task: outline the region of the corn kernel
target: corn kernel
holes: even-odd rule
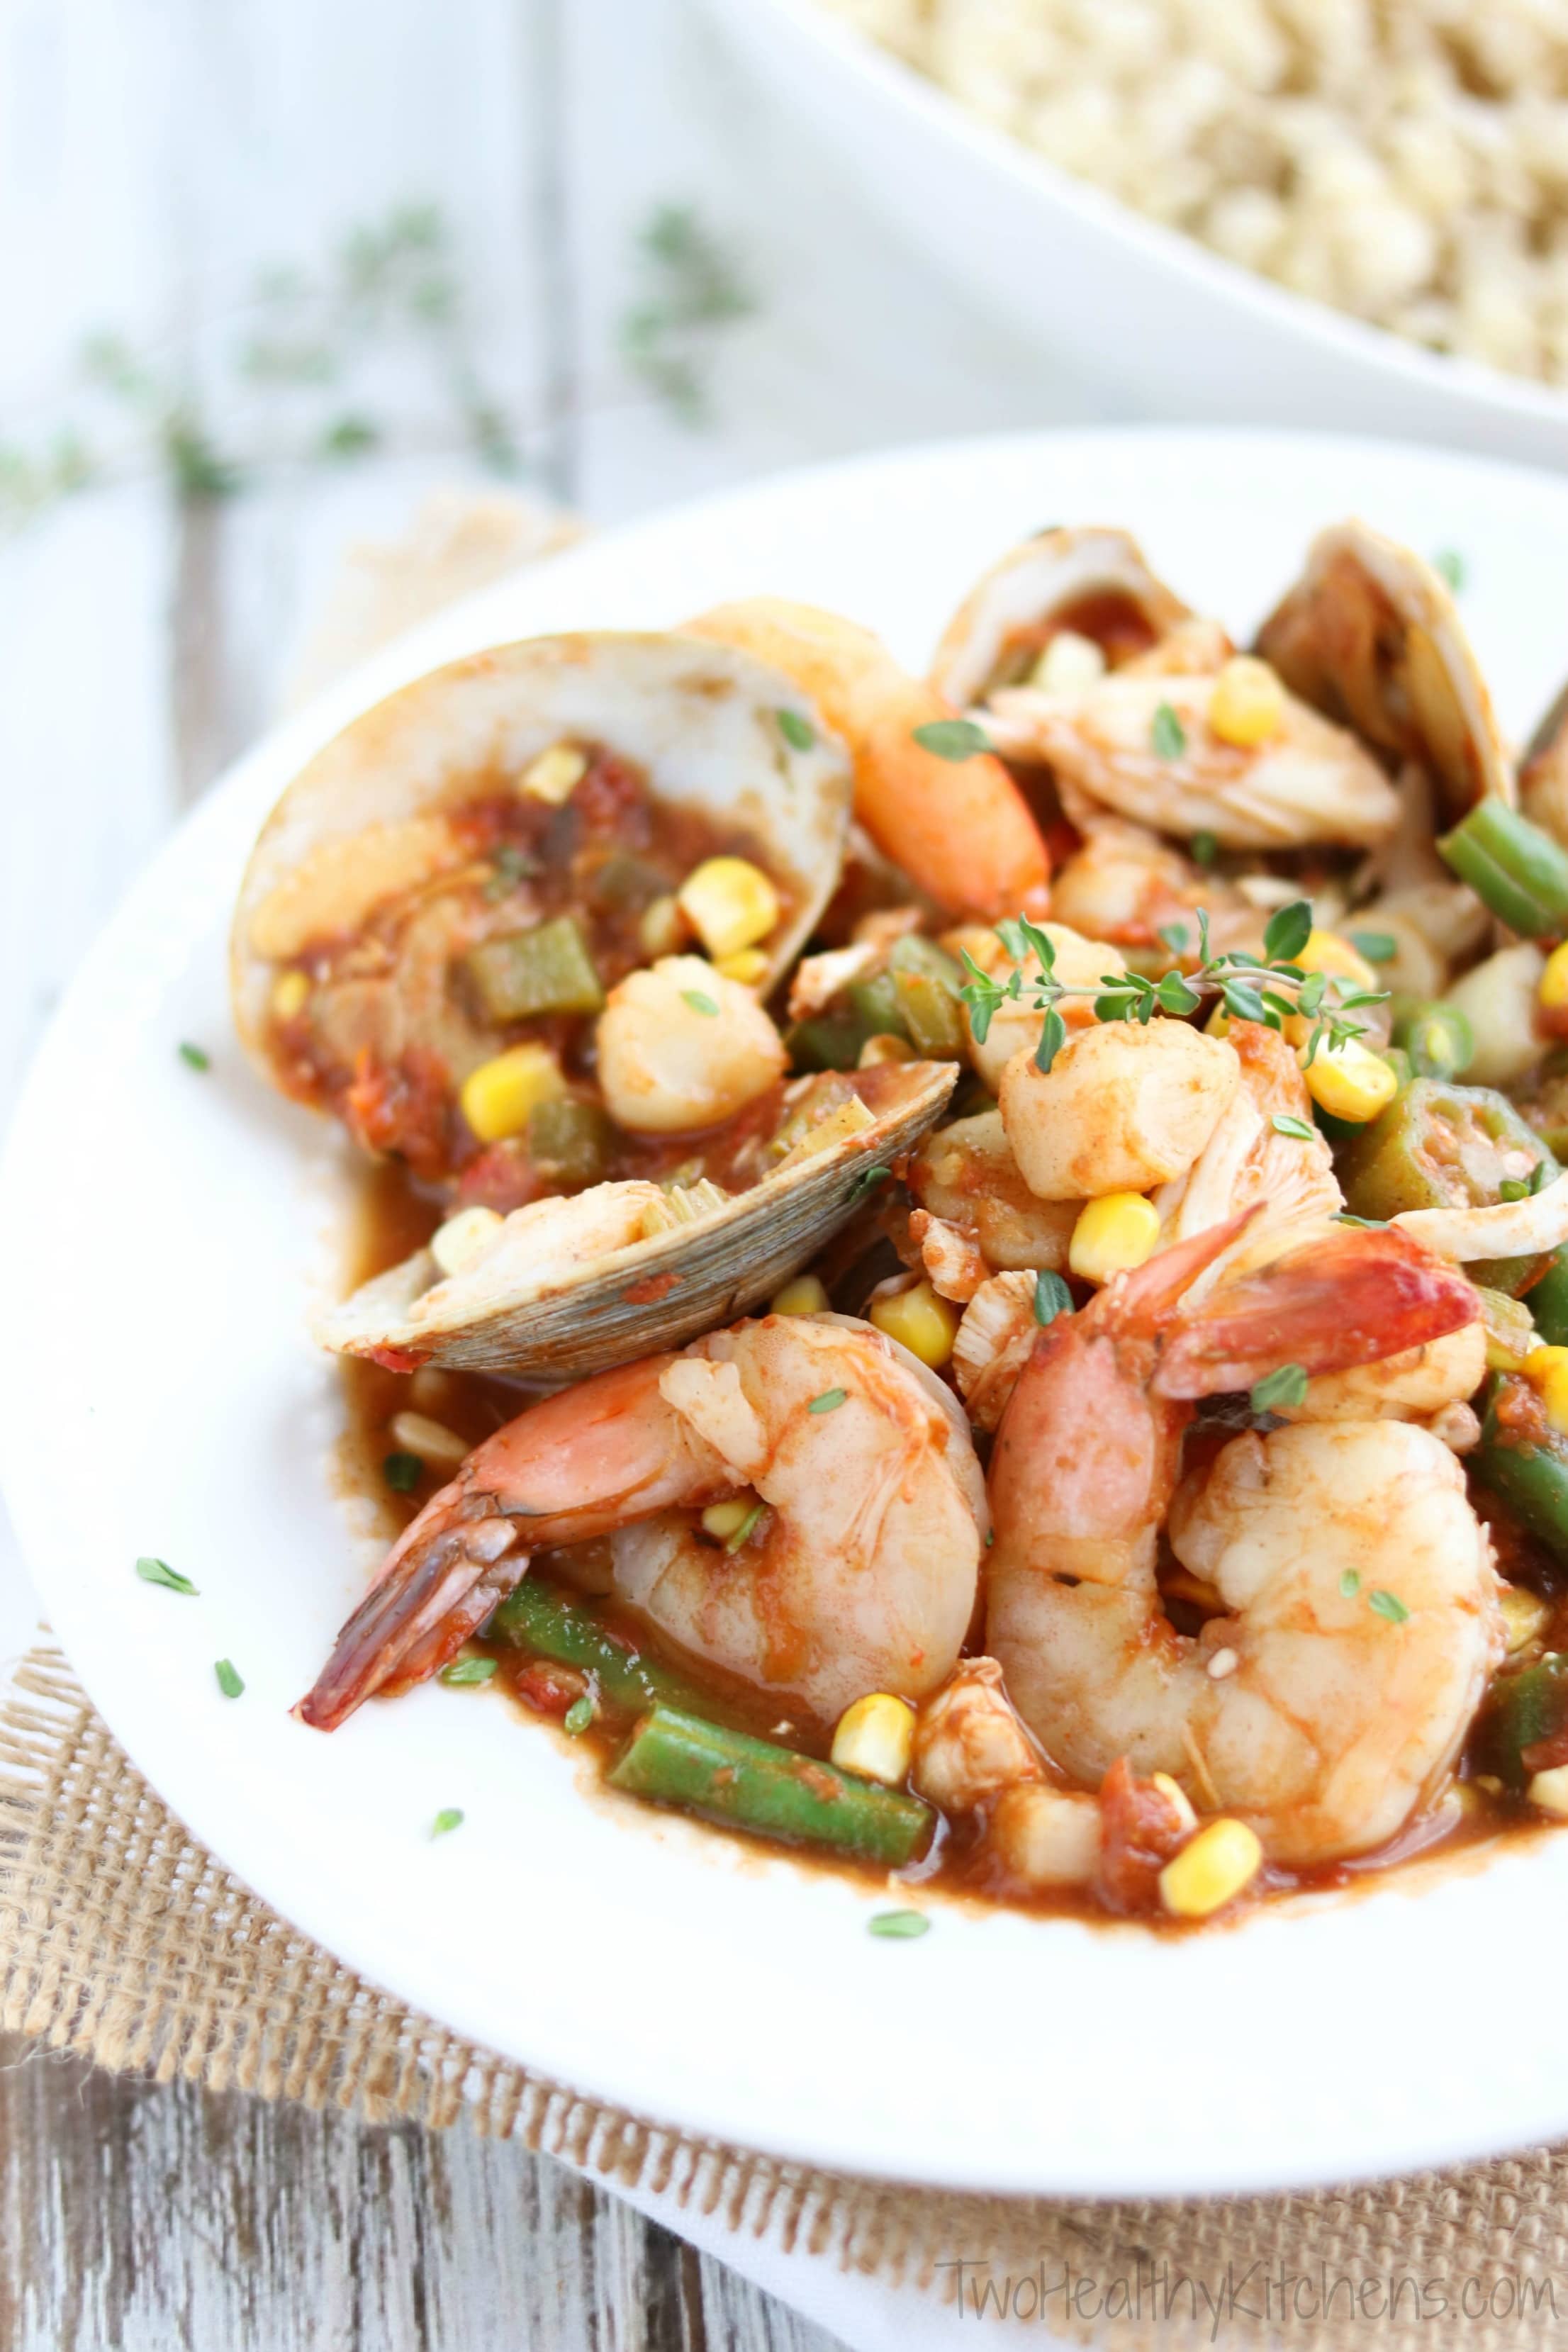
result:
[[[719,1540],[725,1541],[736,1535],[745,1524],[754,1507],[754,1497],[746,1496],[728,1499],[708,1507],[701,1514],[700,1523],[704,1532]]]
[[[394,1416],[388,1432],[398,1449],[414,1454],[428,1465],[442,1468],[455,1467],[472,1450],[469,1441],[445,1425],[419,1412],[404,1411]]]
[[[706,860],[688,876],[678,895],[679,904],[710,956],[718,961],[754,945],[773,929],[779,919],[779,898],[769,877],[751,861],[734,856],[720,856]]]
[[[677,953],[687,944],[689,928],[674,895],[666,895],[653,900],[644,912],[638,925],[639,941],[645,952],[656,961]]]
[[[871,1302],[868,1319],[886,1335],[905,1346],[922,1362],[936,1370],[950,1360],[959,1323],[958,1314],[951,1304],[935,1293],[929,1282],[921,1282],[905,1291]]]
[[[442,1224],[432,1236],[428,1247],[442,1276],[450,1277],[460,1274],[482,1255],[504,1222],[496,1211],[479,1204],[460,1210]]]
[[[828,1311],[830,1303],[826,1287],[816,1276],[807,1275],[796,1277],[784,1286],[771,1299],[768,1310],[772,1313],[791,1316],[817,1314]]]
[[[1242,749],[1252,749],[1272,739],[1279,730],[1285,716],[1285,695],[1279,677],[1267,663],[1248,656],[1237,656],[1224,665],[1216,679],[1209,701],[1207,719],[1210,730],[1223,741]]]
[[[1160,1872],[1158,1885],[1164,1909],[1180,1918],[1207,1917],[1235,1897],[1249,1884],[1262,1864],[1262,1848],[1253,1830],[1236,1819],[1225,1817],[1209,1822]]]
[[[1376,992],[1382,985],[1376,969],[1344,938],[1334,931],[1314,928],[1293,961],[1303,971],[1322,973],[1349,982],[1352,986]]]
[[[1568,941],[1555,948],[1548,958],[1538,985],[1538,1001],[1543,1009],[1557,1011],[1568,1006]]]
[[[1352,1036],[1336,1048],[1323,1039],[1304,1072],[1307,1087],[1314,1101],[1331,1116],[1351,1123],[1363,1124],[1377,1117],[1396,1094],[1399,1081],[1393,1066]]]
[[[915,1047],[905,1039],[893,1033],[875,1033],[866,1040],[861,1048],[857,1066],[863,1070],[889,1064],[908,1062],[916,1058]]]
[[[1568,1347],[1548,1346],[1532,1349],[1523,1360],[1523,1373],[1541,1396],[1548,1423],[1560,1434],[1568,1434]]]
[[[909,1769],[916,1717],[914,1709],[902,1698],[885,1693],[872,1693],[854,1702],[839,1719],[830,1749],[831,1761],[841,1769],[890,1786],[902,1785]]]
[[[1541,1636],[1551,1616],[1550,1606],[1538,1596],[1520,1587],[1505,1584],[1499,1597],[1505,1628],[1507,1654],[1511,1656],[1520,1653]]]
[[[1568,1765],[1552,1768],[1535,1773],[1528,1785],[1527,1794],[1529,1801],[1542,1810],[1560,1817],[1568,1817]]]
[[[304,1009],[310,992],[310,984],[308,975],[298,968],[283,971],[277,980],[272,990],[271,1007],[274,1016],[279,1021],[288,1022],[297,1017]]]
[[[1160,1232],[1160,1218],[1152,1202],[1139,1192],[1124,1192],[1105,1194],[1087,1202],[1075,1224],[1068,1249],[1068,1269],[1081,1279],[1103,1286],[1113,1275],[1141,1266],[1152,1254]]]
[[[723,976],[746,986],[753,986],[764,977],[769,968],[769,959],[760,949],[748,947],[717,960],[715,969]]]
[[[522,794],[556,807],[564,804],[586,772],[589,762],[585,753],[567,743],[556,743],[539,755],[525,771],[520,782]]]
[[[525,1043],[505,1051],[471,1072],[460,1087],[459,1101],[463,1115],[475,1136],[485,1144],[519,1134],[525,1129],[533,1108],[541,1103],[557,1098],[566,1092],[565,1083],[555,1059],[542,1044]]]
[[[1050,640],[1030,672],[1028,684],[1044,691],[1061,694],[1079,692],[1094,685],[1108,668],[1105,654],[1096,640],[1069,629],[1059,630]]]
[[[1173,1809],[1184,1833],[1191,1835],[1198,1827],[1197,1817],[1184,1790],[1172,1776],[1163,1771],[1156,1771],[1151,1775],[1152,1785],[1160,1790]]]

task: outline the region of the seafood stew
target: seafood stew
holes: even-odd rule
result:
[[[616,1789],[909,1886],[1176,1927],[1568,1817],[1568,851],[1547,785],[1523,793],[1444,581],[1359,523],[1325,533],[1250,652],[1161,584],[1122,531],[1043,533],[962,603],[922,682],[850,623],[758,599],[646,643],[674,667],[700,646],[737,660],[776,746],[811,750],[837,818],[816,866],[776,858],[758,802],[729,830],[661,815],[601,677],[602,712],[449,790],[504,837],[561,826],[563,888],[654,835],[672,929],[652,936],[542,891],[510,936],[569,920],[605,968],[598,1002],[541,1013],[476,992],[472,941],[458,924],[419,982],[550,1075],[488,1143],[469,1116],[457,1063],[433,1074],[447,1126],[432,1160],[344,1120],[366,1158],[360,1280],[319,1334],[342,1356],[365,1451],[402,1530],[298,1713],[324,1732],[426,1679],[556,1720]],[[363,904],[356,941],[397,936],[429,899],[493,887],[456,858]],[[416,821],[366,775],[345,864],[375,876],[379,835]],[[591,1108],[606,1145],[593,1161],[553,1157],[542,1108]],[[321,932],[300,963],[309,988],[334,985],[347,934]],[[548,817],[508,808],[559,748],[560,799]],[[724,909],[773,909],[740,965]],[[467,1178],[504,1140],[510,1189]],[[286,1087],[273,1014],[263,1057]]]

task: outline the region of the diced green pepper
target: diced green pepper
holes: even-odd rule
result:
[[[908,1035],[897,986],[892,974],[886,972],[852,983],[847,992],[849,1009],[868,1037],[874,1034]]]
[[[1502,1093],[1434,1078],[1417,1078],[1342,1153],[1341,1171],[1348,1208],[1356,1215],[1383,1223],[1404,1212],[1431,1208],[1495,1205],[1502,1197],[1503,1182],[1528,1181],[1534,1169],[1544,1166],[1548,1181],[1559,1171],[1542,1139]],[[1474,1280],[1517,1296],[1542,1269],[1539,1256],[1486,1262],[1470,1269]]]
[[[547,1181],[584,1188],[605,1180],[615,1149],[616,1130],[608,1113],[599,1105],[568,1096],[536,1104],[530,1117],[528,1131],[529,1157]]]
[[[780,1746],[658,1706],[639,1722],[608,1777],[613,1786],[647,1799],[685,1808],[777,1840],[811,1844],[896,1868],[908,1863],[921,1848],[934,1822],[931,1810],[919,1800]]]
[[[1480,1443],[1466,1458],[1469,1474],[1501,1497],[1526,1528],[1559,1557],[1568,1560],[1568,1441],[1551,1429],[1533,1389],[1517,1374],[1494,1373],[1487,1390]]]
[[[959,964],[939,944],[915,932],[897,939],[889,953],[889,972],[902,1017],[902,1027],[919,1052],[931,1058],[963,1059],[967,1041],[961,992],[964,975]]]
[[[856,1068],[862,1047],[870,1033],[855,1014],[828,1014],[816,1015],[794,1024],[786,1034],[784,1042],[794,1068],[798,1071],[847,1071]]]
[[[484,1629],[487,1638],[505,1641],[540,1656],[594,1674],[602,1696],[614,1706],[637,1714],[658,1705],[681,1706],[701,1702],[691,1682],[605,1627],[583,1602],[527,1575],[492,1613]]]
[[[1444,1003],[1414,1000],[1396,1008],[1393,1029],[1393,1044],[1407,1052],[1414,1075],[1452,1080],[1462,1076],[1475,1053],[1475,1041],[1469,1022],[1460,1009]]]
[[[617,911],[640,911],[672,890],[673,884],[661,868],[629,852],[613,851],[594,872],[586,886],[593,905]]]
[[[1492,794],[1478,803],[1458,826],[1436,843],[1441,856],[1496,916],[1525,939],[1568,931],[1568,854],[1552,836]]]
[[[603,1008],[604,993],[587,943],[575,918],[563,916],[504,937],[486,940],[469,951],[463,962],[487,1018],[500,1024],[551,1013],[593,1013]]]
[[[1493,1773],[1512,1789],[1524,1790],[1531,1777],[1532,1766],[1525,1761],[1525,1751],[1559,1738],[1568,1727],[1568,1657],[1552,1652],[1531,1665],[1500,1674],[1492,1683],[1478,1721],[1472,1747],[1473,1760],[1479,1769]]]

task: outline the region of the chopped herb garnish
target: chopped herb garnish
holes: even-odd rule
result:
[[[1046,1013],[1041,1036],[1034,1057],[1036,1067],[1043,1074],[1048,1074],[1059,1051],[1066,1041],[1066,1025],[1060,1013],[1053,1005]]]
[[[418,1456],[407,1452],[395,1451],[384,1458],[383,1470],[387,1485],[398,1493],[412,1493],[418,1485],[424,1466]]]
[[[184,1595],[194,1596],[199,1591],[191,1580],[173,1569],[165,1561],[152,1556],[142,1556],[135,1561],[135,1571],[142,1580]]]
[[[733,1555],[742,1549],[765,1514],[767,1507],[764,1503],[759,1502],[752,1507],[730,1538],[725,1541],[724,1549],[727,1555]]]
[[[775,712],[779,728],[786,741],[795,749],[804,751],[812,748],[816,740],[814,729],[802,715],[787,708],[781,708]]]
[[[1209,830],[1200,830],[1192,836],[1189,843],[1189,854],[1195,863],[1205,868],[1213,867],[1217,861],[1219,846],[1216,835]]]
[[[868,1924],[869,1932],[876,1937],[895,1939],[913,1939],[929,1933],[931,1923],[928,1915],[915,1910],[903,1909],[885,1912],[872,1916]]]
[[[205,1072],[211,1068],[211,1057],[205,1049],[195,1044],[186,1041],[180,1043],[177,1050],[182,1060],[189,1066],[196,1071]]]
[[[875,1189],[889,1177],[891,1171],[885,1165],[874,1164],[857,1173],[851,1185],[848,1198],[853,1201]]]
[[[1041,1327],[1048,1325],[1061,1314],[1072,1312],[1073,1301],[1068,1284],[1059,1274],[1049,1270],[1041,1270],[1037,1275],[1033,1301],[1034,1318]]]
[[[1384,1229],[1387,1221],[1363,1218],[1347,1211],[1334,1213],[1334,1221],[1363,1229],[1373,1230]]]
[[[1530,1197],[1531,1188],[1530,1182],[1525,1179],[1508,1178],[1500,1181],[1499,1186],[1500,1200],[1504,1202],[1515,1202]]]
[[[1253,1385],[1249,1392],[1249,1402],[1254,1413],[1268,1413],[1278,1406],[1295,1407],[1303,1402],[1307,1390],[1308,1377],[1304,1368],[1297,1362],[1282,1366]]]
[[[1180,719],[1171,703],[1163,700],[1156,708],[1151,727],[1151,741],[1155,754],[1162,759],[1169,760],[1178,758],[1185,751],[1187,739]]]
[[[453,1831],[462,1824],[465,1815],[461,1809],[448,1808],[438,1811],[432,1823],[430,1833],[432,1838],[439,1837]]]
[[[1536,1163],[1528,1181],[1531,1197],[1538,1194],[1546,1188],[1549,1183],[1554,1180],[1552,1169],[1547,1160],[1543,1159]]]
[[[574,1737],[585,1731],[595,1720],[595,1706],[591,1697],[584,1695],[575,1700],[568,1709],[563,1718],[563,1727],[567,1733]]]
[[[831,1412],[838,1408],[847,1399],[847,1392],[843,1387],[837,1387],[820,1393],[809,1402],[807,1409],[810,1413],[818,1414]]]
[[[1355,929],[1347,934],[1350,942],[1366,961],[1375,964],[1389,962],[1394,960],[1397,952],[1397,940],[1386,932]]]
[[[1186,952],[1190,939],[1189,928],[1185,923],[1177,922],[1159,927],[1157,936],[1172,953],[1180,956]]]
[[[719,1006],[713,999],[702,991],[690,989],[681,991],[683,1001],[696,1013],[706,1017],[718,1017]]]
[[[1361,1581],[1360,1573],[1353,1570],[1344,1570],[1339,1578],[1339,1590],[1342,1596],[1347,1598],[1353,1598],[1360,1591]]]
[[[501,845],[492,858],[493,870],[484,886],[484,897],[492,902],[505,897],[522,881],[540,872],[539,863],[515,845]]]
[[[1278,909],[1268,919],[1265,931],[1266,961],[1272,964],[1291,963],[1305,947],[1313,929],[1311,905],[1305,899],[1297,899]]]
[[[215,1674],[220,1692],[226,1697],[232,1699],[243,1695],[246,1685],[230,1660],[225,1658],[215,1662]]]
[[[439,1671],[439,1680],[450,1686],[479,1685],[489,1682],[498,1671],[497,1661],[482,1654],[457,1658]]]
[[[1455,593],[1459,593],[1465,585],[1467,572],[1465,561],[1461,554],[1453,549],[1447,548],[1436,551],[1432,559],[1432,565]]]
[[[957,762],[991,751],[991,743],[984,730],[972,719],[956,718],[931,721],[913,730],[913,740],[920,747],[945,761]]]
[[[1411,1613],[1407,1606],[1393,1593],[1384,1589],[1375,1589],[1368,1594],[1368,1605],[1376,1614],[1392,1623],[1401,1623],[1406,1621]]]
[[[1276,1113],[1271,1117],[1271,1125],[1277,1132],[1290,1139],[1307,1141],[1313,1140],[1317,1131],[1311,1124],[1292,1114]]]

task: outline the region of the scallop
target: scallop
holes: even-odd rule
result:
[[[1295,695],[1353,730],[1394,761],[1415,760],[1433,776],[1449,823],[1489,793],[1513,803],[1514,766],[1494,714],[1489,695],[1447,583],[1432,565],[1357,520],[1322,530],[1312,543],[1303,575],[1263,624],[1257,646]]]
[[[786,893],[786,917],[766,943],[766,967],[756,982],[765,994],[794,961],[837,885],[849,821],[850,775],[846,751],[792,680],[742,652],[672,635],[594,633],[547,636],[484,651],[427,674],[360,716],[312,759],[281,798],[259,836],[241,887],[230,945],[233,1001],[240,1034],[270,1078],[264,1033],[276,966],[319,940],[354,932],[377,906],[462,867],[467,854],[448,818],[486,785],[531,773],[560,746],[599,744],[642,769],[657,799],[749,834]]]
[[[984,702],[994,687],[1019,683],[1029,677],[1054,637],[1069,634],[1112,668],[1143,655],[1194,621],[1190,610],[1150,569],[1133,538],[1119,529],[1056,527],[1023,541],[984,575],[952,616],[940,642],[931,669],[931,683],[960,709]]]
[[[940,1118],[960,1073],[957,1064],[910,1062],[862,1073],[800,1135],[777,1167],[749,1190],[730,1196],[704,1179],[684,1191],[637,1181],[601,1185],[573,1196],[539,1200],[496,1222],[487,1234],[465,1231],[458,1252],[441,1251],[457,1271],[447,1275],[428,1246],[366,1284],[317,1321],[316,1337],[329,1349],[407,1371],[425,1365],[489,1371],[554,1387],[687,1340],[746,1313],[802,1269],[872,1195],[893,1166]],[[785,1097],[801,1102],[822,1081],[798,1080]]]

